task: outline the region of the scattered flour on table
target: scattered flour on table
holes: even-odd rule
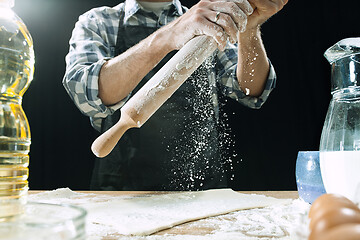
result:
[[[118,230],[111,226],[97,223],[87,219],[87,226],[88,240],[101,240],[104,236],[108,236],[108,239],[141,240],[203,240],[207,239],[218,240],[233,240],[276,239],[306,240],[308,232],[307,228],[308,224],[306,215],[309,209],[309,205],[298,198],[287,204],[275,205],[269,207],[252,209],[239,211],[186,223],[187,228],[200,229],[213,229],[205,235],[181,235],[168,233],[164,235],[136,236],[122,236],[116,235]],[[74,192],[67,188],[31,195],[29,197],[29,201],[34,201],[58,204],[69,204],[85,206],[90,203],[111,201],[113,199],[124,199],[133,198],[129,196],[124,197],[94,194],[90,193],[80,193]],[[182,228],[182,225],[171,228],[175,231]]]
[[[217,228],[211,232],[213,233],[202,236],[198,235],[173,235],[169,234],[162,236],[130,237],[121,237],[120,240],[207,240],[267,240],[273,239],[292,240],[307,240],[308,233],[307,226],[307,222],[303,221],[309,208],[309,205],[301,200],[297,199],[288,204],[257,209],[243,210],[216,217],[196,221],[188,224],[197,227],[202,227]],[[181,227],[177,226],[175,229]]]

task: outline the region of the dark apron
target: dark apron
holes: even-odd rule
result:
[[[91,188],[95,190],[198,190],[227,187],[219,151],[218,134],[214,106],[212,102],[213,93],[207,77],[206,64],[203,64],[150,118],[141,128],[129,129],[123,136],[110,154],[104,158],[96,159]],[[119,30],[116,47],[116,56],[124,52],[158,29],[153,27],[123,26],[123,13],[120,18]],[[175,51],[168,54],[139,84],[132,93],[134,93],[144,85],[176,52]],[[101,132],[104,132],[111,127],[119,120],[120,114],[119,110],[112,115],[103,120]],[[135,72],[137,66],[133,66]]]

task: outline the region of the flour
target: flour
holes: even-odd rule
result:
[[[213,217],[186,224],[188,228],[200,229],[203,228],[213,229],[211,233],[201,235],[201,231],[198,235],[176,235],[171,233],[160,236],[156,235],[143,237],[121,237],[120,240],[210,240],[259,240],[268,239],[297,240],[307,240],[308,232],[306,222],[301,222],[303,218],[307,217],[306,213],[309,209],[309,205],[301,200],[297,199],[288,204],[280,205],[258,209],[254,209],[239,211],[217,217]],[[184,227],[182,226],[173,227],[174,232]]]
[[[215,118],[213,95],[213,87],[209,78],[209,72],[215,65],[212,57],[206,60],[187,80],[184,87],[184,98],[186,101],[186,107],[189,113],[185,121],[177,124],[186,126],[182,133],[172,140],[173,144],[170,145],[168,149],[173,157],[171,161],[173,168],[173,176],[171,176],[172,188],[180,190],[193,190],[200,189],[204,186],[205,178],[210,175],[210,172],[218,172],[222,170],[219,164],[216,166],[209,157],[208,151],[214,152],[217,149],[212,149],[214,138],[213,134],[216,130],[215,121],[210,121]],[[213,156],[217,156],[215,153]]]
[[[247,54],[246,55],[245,60],[246,68],[243,68],[244,74],[244,79],[241,79],[240,86],[242,82],[243,83],[253,83],[256,74],[255,67],[259,55],[256,51],[256,47],[251,48],[250,46],[242,46],[242,48],[247,48],[246,51]],[[257,37],[253,32],[249,38],[249,39],[254,41],[258,41],[258,39]],[[245,88],[245,95],[249,96],[251,94],[251,90],[249,88]]]
[[[242,20],[242,21],[239,22],[239,24],[238,28],[240,32],[245,32],[247,23],[247,14],[250,15],[253,11],[253,9],[250,4],[246,1],[245,10],[245,12],[241,11],[233,11],[233,14],[238,18]],[[219,6],[215,6],[213,10],[216,11],[223,12],[227,12],[227,10],[224,6],[218,5]],[[245,1],[241,1],[238,3],[242,3]],[[223,19],[219,19],[220,22]]]
[[[133,107],[136,111],[137,114],[140,115],[143,108],[148,105],[152,103],[157,94],[162,91],[165,91],[169,85],[169,82],[173,75],[170,75],[167,73],[161,77],[161,81],[153,81],[147,84],[147,87],[144,88],[144,95],[143,93],[140,99],[139,97],[135,103],[134,101]],[[139,127],[142,125],[138,126]]]
[[[215,240],[234,240],[242,239],[246,240],[259,239],[277,239],[306,240],[307,228],[307,212],[310,205],[300,200],[277,200],[278,204],[271,205],[264,208],[257,208],[232,212],[227,214],[195,221],[176,226],[164,232],[160,232],[156,234],[148,236],[126,236],[118,234],[118,230],[126,224],[126,220],[120,217],[122,213],[128,209],[128,213],[145,219],[150,212],[149,211],[143,212],[138,208],[129,208],[130,205],[122,205],[127,201],[134,203],[155,204],[147,202],[150,195],[119,197],[98,194],[80,193],[76,193],[67,188],[28,196],[29,200],[59,204],[71,204],[84,207],[88,210],[87,231],[89,240],[100,240],[106,235],[108,239],[147,240],[206,240],[210,239]],[[191,203],[188,210],[184,211],[178,211],[178,215],[187,215],[192,211],[196,211],[199,207],[196,202],[191,202],[199,196],[197,192],[188,192],[183,195],[176,195],[175,200],[171,194],[155,197],[155,201],[159,201],[153,209],[153,213],[159,215],[159,221],[166,219],[171,220],[171,218],[177,216],[169,216],[166,211],[162,213],[161,208],[167,202],[174,203],[167,206],[168,211],[181,207],[181,203],[187,202]],[[214,195],[209,199],[217,202],[216,207],[205,204],[207,210],[212,211],[214,208],[223,207],[224,203],[221,196]],[[251,197],[251,195],[238,196],[230,194],[234,203],[243,201],[240,199]],[[144,221],[142,224],[146,225],[151,223]],[[197,229],[190,231],[186,232],[186,229]],[[135,222],[139,219],[132,218]],[[243,200],[247,202],[250,200]]]
[[[213,40],[205,36],[201,36],[191,40],[178,51],[154,76],[123,106],[123,110],[129,108],[131,113],[133,108],[143,124],[172,94],[175,90],[181,86],[181,85],[197,68],[216,48],[216,45]],[[141,112],[144,108],[144,113]]]
[[[38,202],[55,204],[60,203],[68,204],[69,203],[79,204],[84,203],[84,200],[80,197],[85,195],[84,194],[75,192],[70,190],[69,188],[60,188],[52,191],[48,191],[36,194],[30,195],[28,196],[28,200],[31,201]]]

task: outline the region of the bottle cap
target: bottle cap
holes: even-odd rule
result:
[[[0,0],[0,6],[6,6],[12,8],[14,5],[15,0]]]

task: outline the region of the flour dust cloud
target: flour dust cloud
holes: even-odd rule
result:
[[[234,154],[231,150],[234,144],[230,128],[226,116],[219,117],[218,105],[217,88],[215,78],[209,77],[209,69],[214,68],[214,60],[212,56],[206,60],[185,82],[183,87],[187,90],[184,95],[185,107],[190,113],[189,119],[186,119],[184,131],[178,136],[174,138],[175,143],[168,145],[167,151],[172,152],[171,167],[171,172],[169,176],[171,182],[170,187],[175,190],[198,190],[211,188],[215,185],[222,184],[226,187],[226,171],[232,171],[232,158]],[[183,122],[178,124],[184,124]]]

